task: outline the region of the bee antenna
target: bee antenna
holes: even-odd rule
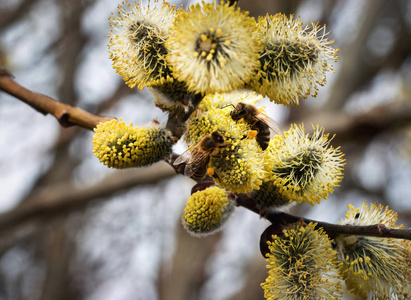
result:
[[[228,107],[229,106],[233,106],[231,107],[235,108],[235,105],[233,104],[228,104],[224,106],[223,105],[222,109]]]

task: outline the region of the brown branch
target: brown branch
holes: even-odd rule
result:
[[[280,234],[284,228],[285,225],[289,223],[303,222],[307,224],[310,223],[316,223],[316,228],[323,228],[327,235],[332,239],[336,238],[337,236],[344,235],[369,236],[383,238],[390,238],[411,240],[411,229],[399,229],[389,228],[382,224],[377,224],[365,226],[343,225],[333,224],[295,216],[281,212],[275,212],[266,215],[266,218],[273,223],[262,233],[260,241],[260,250],[263,256],[270,252],[268,246],[267,241],[272,241],[272,236]]]
[[[166,125],[166,129],[170,130],[177,139],[180,139],[184,133],[186,129],[186,122],[194,111],[195,111],[198,105],[201,101],[203,97],[199,94],[187,94],[187,109],[185,110],[182,109],[170,112],[168,116],[167,124]]]
[[[324,126],[326,131],[336,135],[332,143],[341,145],[346,143],[365,144],[375,136],[387,130],[393,130],[404,127],[407,124],[411,124],[411,105],[409,101],[399,101],[376,107],[368,111],[360,113],[352,114],[341,112],[328,112],[324,110],[319,111],[313,110],[309,112],[307,107],[304,117],[293,120],[291,122],[308,124],[312,123]]]
[[[39,94],[27,89],[15,82],[7,71],[3,70],[0,73],[0,90],[1,90],[21,100],[39,112],[45,115],[50,114],[54,116],[62,127],[68,127],[76,125],[91,130],[99,123],[114,119],[110,117],[98,116],[87,112],[79,108],[62,103],[47,96]]]
[[[17,7],[9,9],[2,8],[0,12],[0,27],[2,31],[8,27],[12,26],[13,24],[21,19],[27,15],[28,13],[36,3],[36,1],[28,0],[23,0],[25,1],[20,1],[20,2]]]
[[[332,239],[339,235],[359,235],[366,236],[381,237],[411,240],[411,230],[405,229],[397,229],[389,228],[382,224],[377,224],[366,226],[343,225],[333,224],[305,218],[295,216],[282,212],[273,212],[275,213],[270,213],[265,216],[267,220],[268,220],[274,224],[282,224],[293,223],[301,220],[305,223],[317,223],[317,227],[322,227],[327,234]]]
[[[41,192],[36,195],[33,200],[9,212],[0,215],[0,231],[26,220],[43,215],[63,211],[68,208],[83,205],[96,197],[102,197],[111,191],[118,189],[112,180],[98,187],[98,189],[93,188],[81,190],[68,186],[62,188],[58,186],[58,192]],[[11,79],[11,75],[5,70],[0,70],[0,89],[26,103],[43,114],[51,113],[64,127],[76,125],[92,130],[99,122],[107,121],[113,118],[98,116],[74,107],[64,104],[44,95],[35,93],[21,86]],[[345,133],[349,135],[360,128],[373,126],[379,129],[384,128],[391,124],[408,123],[411,119],[411,106],[406,104],[396,105],[391,105],[387,107],[374,109],[364,114],[350,117],[345,117],[340,120],[333,118],[335,126],[331,132],[344,132],[344,128],[349,128]],[[279,212],[263,216],[274,224],[284,224],[301,220],[305,222],[316,222],[321,227],[332,237],[341,234],[364,235],[396,238],[411,239],[411,230],[390,229],[380,224],[366,227],[360,226],[336,225],[298,217]],[[201,95],[194,95],[190,99],[189,111],[182,110],[169,114],[167,126],[179,139],[185,130],[185,123],[201,100]],[[238,205],[260,214],[252,198],[244,194],[239,194],[237,198]],[[176,173],[183,173],[183,166],[173,166],[173,162],[178,155],[173,154],[169,162]],[[135,173],[142,183],[152,179],[144,170],[142,176],[140,172]],[[210,185],[199,183],[206,187]],[[60,191],[70,191],[64,194]],[[171,169],[167,171],[172,173]]]
[[[336,140],[350,140],[358,136],[363,137],[362,133],[366,132],[368,136],[372,136],[376,133],[389,128],[395,128],[411,121],[411,106],[406,102],[402,102],[381,106],[364,113],[353,115],[326,112],[310,113],[310,120],[306,119],[296,120],[300,122],[310,123],[313,119],[318,124],[326,126],[327,131],[336,134]],[[47,96],[30,91],[12,80],[11,75],[7,70],[0,69],[0,89],[26,103],[43,114],[51,114],[65,127],[77,125],[87,129],[92,129],[100,122],[105,122],[114,118],[100,116],[92,114],[78,108],[70,106],[55,100]],[[189,108],[187,111],[182,110],[174,113],[170,113],[166,127],[179,139],[184,132],[186,121],[202,99],[200,95],[192,95]]]
[[[24,203],[10,211],[0,214],[0,233],[3,231],[31,220],[37,220],[41,218],[48,218],[67,213],[72,210],[80,208],[94,200],[103,200],[118,191],[144,184],[155,184],[162,180],[174,176],[175,172],[164,163],[160,163],[148,168],[143,168],[131,171],[119,171],[104,179],[99,184],[84,188],[79,188],[67,183],[57,184],[51,187],[43,189],[32,196]]]
[[[279,211],[274,211],[272,212],[268,212],[262,216],[272,223],[261,236],[260,246],[263,256],[267,253],[267,241],[270,240],[272,235],[281,233],[286,224],[302,221],[305,223],[317,223],[316,227],[322,227],[329,237],[332,239],[339,235],[353,235],[370,236],[384,238],[391,238],[411,240],[411,229],[397,229],[389,228],[382,224],[377,224],[366,226],[340,225],[304,218],[292,215]],[[249,194],[239,194],[237,197],[237,205],[244,207],[260,215],[260,212],[256,206],[255,202]]]

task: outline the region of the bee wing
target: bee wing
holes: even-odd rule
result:
[[[200,168],[205,166],[205,164],[207,164],[209,157],[210,152],[198,152],[192,159],[189,163],[186,164],[184,171],[184,175],[188,177],[192,177]]]
[[[200,148],[199,144],[190,148],[184,152],[174,161],[173,165],[179,165],[185,163],[184,175],[188,177],[190,177],[195,174],[196,171],[202,166],[206,163],[209,156],[209,152],[201,151]]]
[[[274,132],[276,136],[277,135],[282,133],[277,123],[271,118],[261,113],[255,116],[255,117],[259,120],[267,124],[273,133]]]
[[[177,166],[178,165],[185,163],[187,164],[192,159],[193,153],[194,148],[189,148],[177,157],[175,161],[174,160],[173,165]],[[195,147],[194,145],[193,147]]]

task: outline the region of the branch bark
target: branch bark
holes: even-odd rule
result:
[[[399,229],[389,228],[382,224],[377,224],[366,226],[343,225],[333,224],[305,218],[295,216],[282,212],[275,212],[266,215],[266,219],[275,224],[283,224],[296,222],[301,220],[305,223],[317,223],[317,227],[322,227],[326,231],[328,236],[332,239],[339,235],[359,235],[379,237],[393,238],[400,239],[406,239],[411,240],[411,230],[407,229]]]
[[[83,188],[76,187],[71,184],[57,184],[49,188],[45,188],[35,194],[19,206],[10,211],[0,214],[0,233],[3,231],[19,225],[29,221],[41,218],[51,218],[68,212],[72,210],[80,208],[94,200],[103,200],[117,191],[144,184],[154,184],[164,179],[170,178],[175,175],[174,171],[164,163],[160,163],[148,168],[143,168],[133,171],[119,171],[104,179],[99,183],[89,187]]]
[[[292,215],[279,211],[275,211],[273,212],[268,212],[262,216],[272,223],[273,225],[270,230],[265,234],[267,234],[266,238],[270,238],[274,234],[280,233],[282,230],[284,225],[301,221],[305,223],[317,223],[317,227],[322,227],[329,237],[332,239],[339,235],[356,235],[393,238],[411,240],[411,229],[399,229],[389,228],[382,224],[376,224],[368,226],[338,225],[300,217]],[[254,201],[250,195],[246,194],[241,194],[237,196],[237,205],[242,206],[256,213],[260,214],[260,212],[257,208]]]
[[[265,215],[266,219],[273,223],[262,233],[260,241],[260,250],[263,256],[270,252],[268,246],[267,241],[272,241],[272,236],[281,233],[284,227],[288,223],[295,223],[301,221],[307,224],[310,223],[317,223],[316,228],[323,228],[327,235],[332,239],[333,239],[340,235],[372,236],[373,237],[402,239],[411,240],[411,229],[399,229],[389,228],[382,224],[377,224],[366,226],[343,225],[333,224],[295,216],[282,212],[275,212]]]
[[[305,117],[293,121],[297,123],[311,124],[315,119],[315,123],[325,127],[326,131],[335,135],[333,144],[342,145],[348,143],[365,144],[374,137],[379,134],[388,130],[394,130],[399,128],[403,128],[405,124],[411,123],[411,105],[410,101],[398,101],[382,105],[361,113],[351,114],[342,112],[318,111],[306,112]]]
[[[269,252],[267,241],[271,240],[272,235],[281,233],[286,224],[302,221],[307,224],[310,223],[317,223],[316,227],[318,228],[322,227],[329,237],[332,239],[339,235],[354,235],[371,236],[383,238],[390,238],[411,240],[411,229],[401,229],[389,228],[382,224],[377,224],[366,226],[342,225],[328,223],[296,216],[279,211],[272,212],[269,212],[262,216],[263,217],[272,223],[263,233],[260,240],[260,249],[263,256]],[[260,213],[256,206],[252,197],[247,194],[240,194],[237,198],[237,205],[242,206],[256,213]]]
[[[29,105],[36,110],[44,115],[50,114],[54,116],[62,127],[68,127],[76,125],[91,130],[96,127],[98,123],[108,121],[114,118],[109,117],[99,116],[87,112],[79,108],[68,105],[44,95],[36,93],[23,87],[13,80],[6,70],[0,71],[0,89],[22,101]]]

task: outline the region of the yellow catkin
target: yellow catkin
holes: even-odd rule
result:
[[[175,8],[165,1],[152,0],[151,5],[143,6],[139,3],[135,2],[131,5],[126,1],[119,5],[117,15],[114,14],[109,18],[111,30],[109,35],[110,39],[109,48],[110,57],[113,62],[113,67],[116,71],[124,80],[129,87],[142,89],[146,86],[158,86],[173,81],[171,69],[166,61],[167,50],[164,43],[168,33],[169,28],[173,22],[175,17]]]
[[[264,153],[266,165],[266,171],[269,173],[266,180],[272,182],[283,196],[291,201],[302,202],[306,202],[311,204],[320,203],[322,199],[327,199],[328,195],[333,192],[334,187],[337,187],[343,176],[342,172],[345,164],[342,153],[339,148],[335,149],[330,144],[330,140],[328,134],[324,134],[324,128],[317,126],[313,128],[313,134],[305,133],[303,125],[298,126],[294,124],[291,129],[276,137],[271,141],[269,146]]]
[[[234,210],[235,206],[233,200],[229,198],[226,191],[218,187],[211,187],[204,190],[198,191],[191,195],[186,204],[182,221],[183,225],[189,233],[199,237],[211,234],[221,229]]]
[[[94,129],[95,133],[93,136],[93,152],[98,159],[104,164],[109,167],[123,169],[121,168],[141,167],[146,166],[159,161],[171,154],[173,142],[171,132],[158,126],[150,127],[132,127],[132,124],[126,125],[120,118],[120,121],[112,120],[107,122],[101,123]]]
[[[300,19],[293,19],[293,16],[288,17],[283,14],[279,13],[273,16],[260,17],[258,20],[258,26],[260,30],[260,38],[264,45],[264,48],[260,54],[260,68],[250,83],[251,88],[264,95],[269,97],[271,101],[288,106],[292,104],[299,105],[299,98],[305,98],[309,95],[316,97],[318,89],[317,85],[324,85],[326,81],[326,73],[334,70],[330,61],[337,61],[338,57],[337,54],[338,50],[332,48],[333,41],[327,40],[326,35],[325,28],[313,23],[304,27]]]
[[[224,136],[226,146],[221,148],[218,154],[210,158],[209,166],[214,172],[212,176],[216,183],[221,187],[235,193],[245,193],[257,190],[262,183],[262,179],[266,176],[261,150],[255,138],[247,138],[248,133],[253,131],[248,124],[243,121],[234,121],[230,115],[234,105],[239,101],[246,103],[254,103],[263,97],[251,91],[241,90],[228,93],[216,93],[205,96],[195,113],[188,122],[185,140],[189,146],[197,145],[205,135],[218,131]]]
[[[274,235],[268,245],[270,251],[267,255],[267,260],[268,276],[265,282],[261,285],[264,290],[264,295],[266,299],[273,300],[278,300],[319,299],[328,300],[340,299],[342,292],[338,274],[335,269],[339,263],[336,260],[336,252],[332,250],[330,241],[322,229],[315,229],[315,224],[311,223],[306,226],[295,224],[288,225],[281,235]]]
[[[170,29],[169,39],[165,43],[170,52],[167,57],[168,61],[173,67],[174,76],[178,79],[187,83],[189,91],[202,94],[231,91],[244,85],[249,80],[259,65],[259,55],[262,45],[259,39],[255,20],[247,16],[248,13],[226,3],[222,2],[217,6],[215,2],[211,3],[203,2],[190,6],[188,10],[179,12],[173,25]]]
[[[348,289],[361,297],[366,298],[371,294],[371,299],[411,299],[411,241],[405,240],[364,236],[348,236],[344,235],[335,237],[335,247],[338,253],[339,259],[343,262],[341,266],[340,271],[346,283]],[[363,226],[381,224],[391,228],[404,228],[404,225],[396,225],[397,217],[397,213],[381,205],[377,205],[373,203],[369,206],[364,202],[360,210],[351,205],[342,224]]]

